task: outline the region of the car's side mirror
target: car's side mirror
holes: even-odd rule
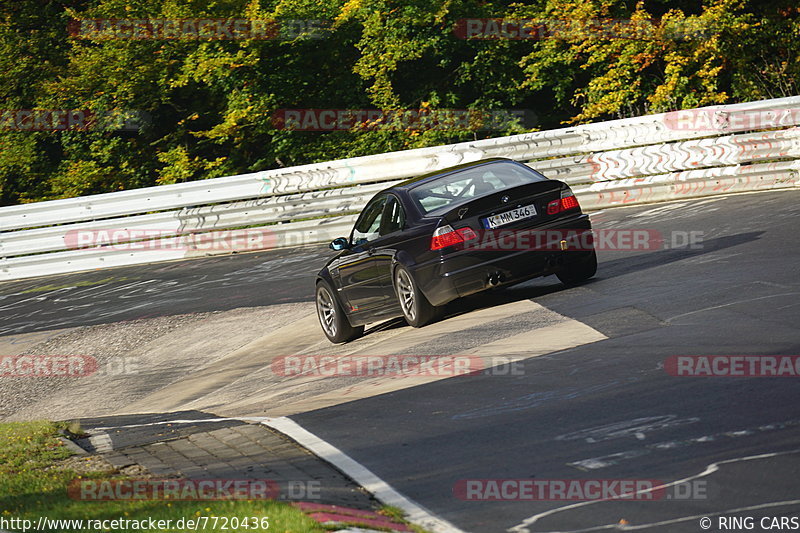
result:
[[[343,237],[340,237],[335,239],[329,244],[329,248],[335,251],[343,250],[349,248],[349,242],[347,238]]]

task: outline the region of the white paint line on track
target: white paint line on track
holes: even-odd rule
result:
[[[286,435],[324,460],[336,467],[377,498],[382,503],[402,509],[407,520],[434,533],[465,533],[460,529],[443,519],[438,517],[420,505],[412,501],[398,492],[365,467],[348,456],[340,450],[311,433],[289,418],[283,417],[266,420],[261,423]]]
[[[93,435],[89,437],[89,441],[92,446],[96,452],[103,453],[109,452],[113,450],[113,444],[111,439],[107,433],[98,433],[100,434]]]
[[[677,319],[692,315],[698,313],[719,309],[730,306],[767,299],[790,296],[800,294],[800,292],[781,292],[781,293],[752,298],[745,299],[708,307],[677,315],[664,319],[665,322],[669,323]]]
[[[243,422],[257,422],[284,434],[325,461],[331,464],[348,476],[383,503],[404,510],[406,520],[435,533],[466,533],[447,521],[436,516],[425,508],[402,495],[362,465],[354,460],[332,445],[324,441],[287,417],[276,418],[268,417],[241,417],[239,418],[215,418],[195,420],[179,419],[140,424],[94,428],[96,432],[111,430],[169,425],[188,425],[200,423],[208,423],[234,421]],[[96,434],[92,439],[105,436],[110,447],[111,441],[105,432]]]
[[[577,530],[572,530],[568,532],[557,532],[560,533],[587,533],[605,530],[630,531],[680,523],[715,516],[725,515],[767,508],[781,507],[800,503],[800,500],[789,500],[787,501],[773,502],[715,512],[712,512],[699,515],[685,516],[677,518],[655,522],[633,525],[609,524]]]
[[[739,462],[764,459],[799,453],[800,449],[781,452],[775,452],[735,458],[709,464],[704,470],[698,474],[668,483],[629,493],[620,495],[616,498],[586,501],[555,508],[532,516],[524,520],[519,524],[506,530],[511,533],[532,533],[529,528],[541,519],[551,515],[590,505],[612,501],[664,489],[668,487],[684,484],[710,475],[718,471],[722,465]],[[800,499],[791,501],[771,502],[741,509],[736,509],[680,518],[663,522],[633,526],[622,526],[618,524],[610,524],[577,530],[562,531],[558,533],[577,533],[595,531],[606,529],[631,530],[666,524],[681,522],[708,516],[713,516],[745,510],[752,510],[765,507],[786,505],[800,503]]]
[[[154,422],[150,423],[136,424],[117,426],[110,426],[93,428],[91,431],[103,431],[157,426],[160,425],[188,425],[200,423],[214,423],[234,421],[235,422],[252,422],[259,423],[272,418],[266,417],[239,417],[235,418],[213,418],[192,420],[190,419],[180,419]]]
[[[601,528],[608,529],[614,528],[626,531],[630,530],[647,529],[658,526],[674,524],[707,517],[723,515],[728,515],[741,512],[769,508],[773,508],[799,504],[800,500],[787,500],[789,501],[772,502],[756,505],[732,509],[727,509],[723,511],[708,513],[701,515],[686,516],[674,519],[657,522],[620,527],[618,524],[610,524]],[[598,527],[593,529],[581,530],[586,532],[599,530]]]

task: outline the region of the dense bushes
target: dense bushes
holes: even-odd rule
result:
[[[4,205],[230,175],[277,167],[513,133],[525,130],[699,106],[798,94],[800,19],[795,1],[751,0],[653,0],[635,3],[625,0],[539,0],[527,4],[472,0],[73,0],[0,0],[0,91],[4,103],[0,123],[0,203]],[[185,21],[206,19],[279,20],[268,38],[213,39],[203,38],[141,38],[99,26],[95,34],[86,19],[152,20]],[[288,131],[274,116],[281,109],[364,109],[428,111],[427,120],[390,120],[345,131]],[[43,131],[20,118],[20,110],[80,110],[95,119],[57,131]],[[526,110],[527,120],[503,121],[500,126],[480,127],[481,117],[491,110]],[[470,127],[449,127],[440,110],[475,110]],[[529,20],[525,39],[505,39],[518,20]],[[506,35],[487,18],[504,18]],[[473,37],[502,37],[465,39],[466,18]]]

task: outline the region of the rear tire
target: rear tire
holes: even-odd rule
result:
[[[434,321],[440,315],[441,307],[433,306],[421,291],[408,270],[401,265],[396,268],[394,275],[394,285],[399,304],[405,319],[410,326],[417,328],[422,327]]]
[[[363,335],[364,330],[364,326],[353,327],[344,313],[335,296],[333,291],[330,286],[326,281],[322,280],[317,283],[316,294],[316,305],[318,318],[324,334],[333,343],[339,344],[353,340]]]
[[[569,256],[574,252],[565,252],[566,258],[564,265],[556,274],[559,280],[568,285],[576,285],[589,279],[595,275],[597,270],[597,260],[596,251],[592,250],[588,255],[582,255],[573,258]]]

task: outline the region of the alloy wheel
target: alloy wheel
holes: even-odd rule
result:
[[[403,269],[398,269],[396,278],[397,280],[398,294],[401,306],[404,313],[409,320],[414,320],[416,316],[415,294],[413,281],[408,273]]]
[[[317,310],[321,324],[327,334],[333,338],[336,334],[336,307],[332,296],[326,287],[320,286],[317,292]]]

